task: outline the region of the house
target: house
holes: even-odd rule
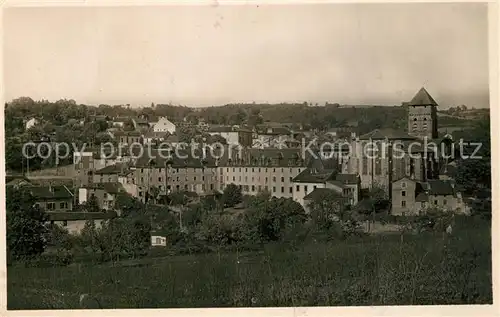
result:
[[[94,196],[97,200],[100,209],[107,210],[114,210],[117,196],[118,193],[125,192],[125,190],[121,184],[117,182],[111,182],[109,183],[102,183],[90,185],[85,187],[79,188],[78,193],[78,201],[80,205],[83,204],[89,200],[91,196]]]
[[[27,121],[26,120],[25,126],[25,130],[28,130],[38,124],[39,124],[39,120],[36,119],[36,118],[32,118]]]
[[[335,190],[336,192],[341,193],[342,196],[346,198],[346,201],[349,205],[354,206],[358,204],[360,196],[361,190],[361,179],[359,175],[355,174],[346,174],[340,173],[336,175],[334,180],[328,180],[326,184],[326,188]]]
[[[212,136],[218,135],[222,137],[226,140],[227,144],[233,145],[250,146],[252,145],[252,131],[245,129],[241,128],[238,126],[213,126],[208,128],[208,133]]]
[[[324,160],[320,159],[316,159],[311,161],[306,169],[304,170],[293,179],[293,199],[303,206],[305,206],[304,198],[313,191],[318,188],[327,188],[327,181],[331,180],[335,180],[335,177],[338,171],[338,165],[335,159]]]
[[[443,180],[428,180],[425,182],[420,182],[406,177],[404,177],[392,183],[392,215],[418,215],[427,208],[432,207],[436,207],[462,214],[468,213],[461,193],[457,188],[453,181]]]
[[[311,211],[310,204],[314,201],[320,201],[324,199],[332,199],[339,202],[341,208],[345,208],[349,204],[346,199],[342,194],[335,190],[330,188],[316,188],[302,199],[305,201],[303,206],[307,214]]]
[[[138,131],[147,131],[150,127],[148,120],[141,118],[135,118],[131,120],[134,126],[134,129]],[[160,132],[164,132],[162,131],[157,131]]]
[[[128,122],[130,119],[131,118],[120,116],[113,118],[112,123],[113,126],[115,126],[123,128],[126,122]]]
[[[136,143],[141,144],[143,143],[143,140],[141,132],[137,131],[119,131],[114,134],[115,138],[117,139],[118,143],[120,146],[129,145]]]
[[[71,211],[73,207],[73,202],[74,196],[72,192],[66,186],[62,185],[63,186],[29,186],[27,187],[29,191],[36,201],[36,205],[48,212],[64,212]]]
[[[153,127],[153,131],[156,132],[161,132],[165,133],[167,132],[171,134],[174,134],[176,130],[176,128],[175,124],[170,121],[169,121],[167,117],[160,117],[158,121]]]
[[[151,234],[151,246],[155,246],[164,247],[167,245],[167,241],[166,234],[159,231],[152,231]]]
[[[49,220],[47,221],[51,224],[55,224],[67,229],[70,234],[80,234],[85,225],[86,221],[92,220],[95,224],[97,228],[101,227],[103,222],[109,219],[113,219],[117,216],[116,212],[112,211],[105,212],[49,212],[48,215]]]
[[[169,133],[161,132],[155,132],[151,127],[150,130],[146,133],[145,133],[143,137],[144,141],[144,144],[148,144],[149,145],[162,142],[163,141],[169,136]]]
[[[285,127],[258,126],[255,132],[255,139],[252,146],[265,148],[270,147],[275,147],[280,144],[284,144],[285,140],[288,140],[291,135],[292,137],[292,131]]]
[[[128,166],[124,163],[115,163],[115,164],[107,166],[95,171],[93,177],[93,183],[109,183],[118,182],[118,178],[120,174],[124,173],[127,169],[128,171]]]

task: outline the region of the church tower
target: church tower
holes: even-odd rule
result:
[[[429,139],[433,139],[438,137],[437,112],[437,108],[438,104],[423,87],[418,92],[408,104],[408,134],[423,139],[425,136]]]

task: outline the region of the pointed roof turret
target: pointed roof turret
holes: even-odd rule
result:
[[[430,105],[435,106],[439,106],[436,102],[430,95],[423,86],[408,104],[411,106]]]

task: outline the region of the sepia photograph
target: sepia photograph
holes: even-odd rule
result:
[[[230,4],[210,1],[194,5],[64,6],[57,7],[9,6],[2,8],[2,21],[5,208],[6,310],[28,310],[311,307],[450,305],[493,305],[491,109],[491,44],[491,3],[350,3]]]

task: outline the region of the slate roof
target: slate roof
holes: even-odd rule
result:
[[[409,106],[413,106],[428,105],[438,106],[437,102],[431,97],[424,87],[422,87],[413,98],[409,103]]]
[[[358,184],[359,178],[360,177],[356,174],[337,174],[335,178],[335,180],[340,182],[343,184]]]
[[[83,187],[83,188],[94,189],[99,189],[103,190],[108,193],[112,194],[116,194],[122,192],[124,189],[121,183],[115,182],[106,182],[104,183],[97,183],[87,186]]]
[[[120,174],[128,168],[126,165],[127,164],[119,163],[115,163],[117,164],[110,165],[98,170],[93,173],[97,175],[110,174]]]
[[[445,195],[454,195],[455,191],[450,181],[436,180],[428,180],[427,182],[428,186],[429,194],[438,196]]]
[[[202,148],[169,150],[165,148],[163,149],[151,149],[151,155],[150,157],[146,150],[141,157],[137,158],[135,165],[136,168],[146,168],[152,166],[159,168],[164,168],[168,163],[174,168],[179,168],[188,167],[192,168],[213,167],[217,166],[215,158],[210,155],[210,150],[207,149],[205,160],[202,157]],[[194,157],[192,153],[192,152],[194,152]]]
[[[422,192],[418,194],[415,199],[416,202],[427,202],[429,198],[427,194],[424,192]]]
[[[142,135],[141,132],[137,131],[117,131],[113,134],[116,136],[129,136],[138,137]]]
[[[383,140],[387,138],[387,139],[392,140],[415,140],[416,138],[407,134],[406,132],[401,131],[394,129],[389,128],[386,128],[382,129],[376,129],[368,133],[361,136],[360,137],[361,140],[370,140],[368,139],[377,140]]]
[[[310,165],[310,166],[303,171],[294,178],[293,177],[293,182],[308,183],[323,183],[329,180],[334,180],[337,169],[325,169],[320,161],[321,160],[314,160]]]
[[[256,129],[258,134],[265,135],[287,135],[291,134],[291,130],[285,127],[259,127]]]
[[[73,199],[73,194],[67,187],[63,185],[64,186],[29,186],[27,187],[35,199]]]
[[[305,200],[316,200],[321,199],[327,197],[332,198],[342,199],[344,198],[341,194],[336,191],[332,189],[326,188],[317,188],[303,198]]]

